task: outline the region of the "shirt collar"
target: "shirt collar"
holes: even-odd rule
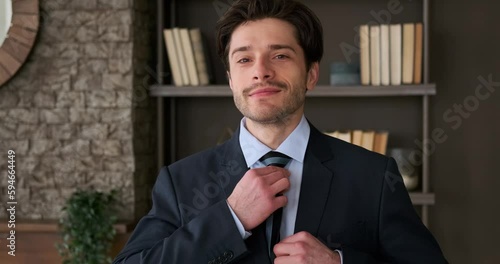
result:
[[[303,115],[298,125],[286,139],[280,144],[276,150],[277,151],[287,155],[293,159],[302,163],[303,163],[309,137],[310,133],[310,127],[306,119]],[[250,167],[256,163],[260,158],[272,149],[261,142],[250,133],[246,128],[246,119],[244,116],[240,123],[240,128],[239,141],[247,166]]]

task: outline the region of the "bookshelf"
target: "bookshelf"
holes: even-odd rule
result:
[[[158,123],[158,168],[188,155],[214,145],[223,130],[237,125],[241,117],[234,106],[231,91],[227,83],[224,70],[215,53],[214,29],[220,10],[215,7],[216,2],[222,7],[233,1],[207,1],[200,0],[170,1],[157,0],[157,38],[156,51],[158,83],[149,87],[149,95],[157,98]],[[325,51],[320,68],[320,79],[315,89],[307,93],[306,108],[306,116],[321,130],[343,129],[350,128],[385,129],[390,131],[389,147],[415,147],[413,140],[418,138],[425,145],[429,136],[429,97],[436,94],[436,85],[429,82],[428,45],[429,0],[407,2],[400,13],[392,15],[390,23],[423,22],[424,26],[423,61],[423,83],[416,85],[382,86],[328,86],[330,62],[341,60],[348,57],[338,47],[352,40],[355,34],[354,27],[372,21],[388,7],[387,1],[366,1],[360,0],[355,2],[311,0],[306,4],[318,15],[324,26]],[[215,84],[206,86],[189,86],[175,87],[168,79],[168,65],[162,29],[175,26],[192,28],[199,27],[206,40]],[[435,194],[430,192],[429,179],[429,153],[423,147],[420,189],[410,193],[413,204],[419,208],[424,224],[428,225],[428,207],[435,203]],[[332,50],[327,47],[337,47]],[[335,23],[335,27],[328,26]]]

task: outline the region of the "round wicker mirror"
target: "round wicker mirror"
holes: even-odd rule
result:
[[[0,43],[0,87],[9,80],[19,69],[25,61],[34,43],[39,25],[39,4],[38,0],[2,0],[0,13],[5,14],[0,21],[0,35],[4,36],[0,38],[4,41]],[[8,18],[9,14],[11,18],[10,23]]]

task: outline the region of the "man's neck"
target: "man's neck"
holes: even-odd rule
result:
[[[293,131],[297,127],[301,120],[303,113],[291,115],[284,119],[278,121],[274,123],[269,123],[265,124],[254,121],[246,117],[246,127],[249,132],[256,138],[261,142],[273,150],[277,149],[280,145]]]

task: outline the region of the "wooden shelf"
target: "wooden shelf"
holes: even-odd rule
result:
[[[416,205],[434,205],[435,203],[435,194],[433,193],[423,193],[411,192],[409,193],[413,204]]]
[[[337,86],[319,85],[312,91],[308,92],[307,97],[366,97],[389,96],[411,96],[436,95],[436,84],[422,84],[420,85],[381,86]],[[192,86],[184,86],[180,87],[171,85],[154,85],[150,87],[149,94],[154,97],[231,97],[232,95],[229,85]]]

